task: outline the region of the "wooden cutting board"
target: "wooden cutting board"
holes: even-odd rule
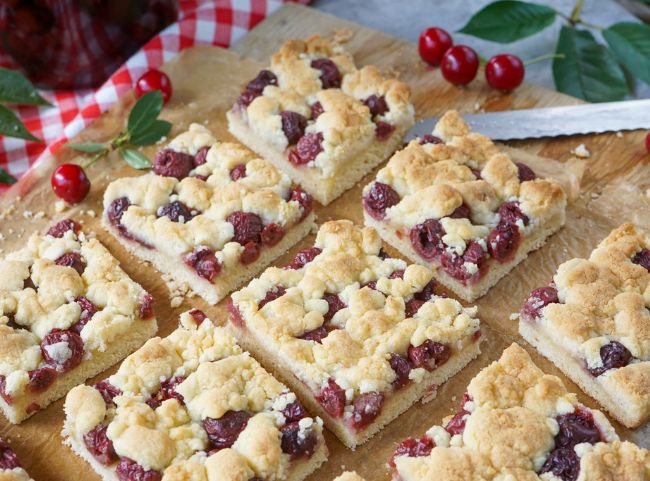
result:
[[[513,143],[512,155],[531,164],[538,171],[574,181],[579,168],[569,151],[583,142],[591,153],[582,181],[582,194],[570,205],[566,227],[518,267],[477,303],[486,339],[481,357],[439,389],[437,400],[425,405],[416,405],[356,452],[349,451],[330,434],[326,434],[331,453],[328,463],[309,480],[329,481],[345,467],[356,469],[370,481],[389,479],[384,464],[390,456],[395,443],[409,435],[417,436],[455,409],[469,380],[481,367],[498,358],[504,347],[520,339],[509,314],[518,310],[530,289],[546,284],[559,264],[570,257],[587,255],[609,230],[627,219],[650,229],[650,175],[649,158],[643,147],[644,131]],[[164,67],[174,86],[174,96],[162,115],[174,124],[173,136],[194,121],[203,123],[221,139],[230,140],[225,115],[245,83],[253,77],[285,39],[315,34],[330,35],[345,28],[352,34],[348,46],[358,64],[374,64],[411,85],[417,117],[439,114],[452,107],[464,113],[580,103],[577,99],[525,83],[511,95],[493,91],[479,78],[466,88],[457,88],[445,82],[439,72],[420,61],[415,46],[398,39],[298,5],[287,5],[260,24],[229,51],[215,47],[199,47],[187,50]],[[57,215],[49,181],[54,161],[33,169],[0,202],[0,247],[5,253],[21,246],[32,232],[45,229],[54,219],[66,215],[83,220],[85,227],[95,233],[120,260],[125,270],[155,296],[161,336],[175,329],[178,314],[190,306],[202,308],[217,322],[225,322],[224,306],[209,307],[198,298],[187,299],[182,306],[171,308],[169,295],[158,271],[136,260],[99,226],[102,194],[108,182],[123,175],[139,175],[114,155],[88,169],[93,188],[84,204]],[[63,421],[62,399],[16,428],[0,419],[0,436],[9,440],[36,481],[99,480],[86,463],[73,456],[58,437]],[[121,131],[134,96],[126,95],[82,133],[74,141],[105,141]],[[316,208],[319,222],[344,217],[361,223],[360,191],[374,174],[326,208]],[[616,426],[622,437],[650,446],[647,427],[633,432]],[[314,240],[311,236],[275,263],[282,265]],[[543,370],[559,375],[558,370],[525,345]],[[64,149],[55,161],[74,161],[77,155]],[[579,394],[583,403],[596,406],[567,379],[567,386]],[[143,149],[146,155],[153,156],[156,146]],[[113,372],[114,368],[96,378],[101,379]],[[557,159],[559,163],[538,157]]]

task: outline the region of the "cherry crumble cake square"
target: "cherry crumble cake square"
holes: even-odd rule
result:
[[[381,249],[381,240],[372,228],[357,228],[348,220],[326,222],[320,229],[313,247],[300,252],[292,263],[284,268],[271,267],[245,288],[232,294],[229,306],[233,329],[242,344],[269,368],[273,367],[311,410],[323,418],[327,427],[351,448],[364,442],[422,397],[429,401],[435,397],[437,387],[459,371],[480,353],[480,327],[475,308],[464,308],[456,300],[435,296],[431,270],[419,265],[408,265],[403,260],[387,257]]]
[[[556,365],[588,394],[598,401],[612,416],[628,427],[637,427],[649,418],[650,409],[650,235],[631,224],[624,224],[610,233],[591,254],[589,259],[572,259],[560,265],[550,285],[533,291],[521,309],[519,328],[521,335]]]
[[[118,262],[98,240],[87,237],[73,220],[65,219],[52,226],[45,235],[33,234],[24,248],[9,254],[0,261],[0,378],[0,407],[10,422],[18,423],[62,397],[74,386],[108,368],[139,347],[156,332],[157,326],[153,311],[153,298],[121,269]]]
[[[565,223],[566,196],[561,186],[552,180],[537,178],[532,169],[524,164],[514,162],[483,135],[470,132],[468,126],[456,111],[449,111],[441,118],[432,134],[410,142],[408,146],[395,154],[378,173],[375,181],[365,187],[363,193],[364,216],[366,224],[377,229],[382,238],[411,260],[435,268],[435,278],[465,300],[472,301],[483,295],[533,250],[538,248]]]
[[[399,147],[406,132],[414,123],[414,109],[410,102],[410,90],[407,85],[394,79],[385,79],[376,67],[368,66],[358,69],[355,65],[352,56],[338,44],[316,35],[304,41],[289,39],[271,59],[271,65],[248,84],[233,107],[227,114],[230,130],[239,140],[283,170],[323,205],[327,205],[354,185]]]
[[[69,392],[65,403],[64,442],[91,465],[104,481],[301,481],[325,461],[327,454],[320,419],[310,417],[295,395],[263,369],[249,354],[241,350],[232,336],[223,327],[215,327],[202,311],[194,309],[180,315],[180,326],[166,338],[153,338],[123,362],[117,373],[93,386],[79,385]]]
[[[603,414],[579,403],[574,393],[568,392],[560,379],[543,373],[520,346],[514,344],[505,350],[500,359],[485,368],[470,382],[459,411],[442,425],[431,427],[422,438],[409,438],[398,444],[390,463],[394,481],[518,480],[567,481],[638,481],[650,479],[650,452],[629,442],[621,442],[613,427]]]
[[[172,292],[181,284],[183,290],[191,289],[212,304],[216,304],[230,292],[242,285],[306,235],[314,224],[311,196],[293,184],[286,175],[239,144],[217,141],[206,128],[198,124],[192,124],[187,131],[179,135],[157,154],[153,163],[153,172],[136,177],[118,179],[109,185],[104,196],[104,225],[136,256],[152,262],[167,278]]]

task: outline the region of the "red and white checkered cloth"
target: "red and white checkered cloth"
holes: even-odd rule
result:
[[[133,88],[134,82],[148,69],[158,67],[184,49],[195,45],[206,44],[227,47],[242,37],[259,22],[287,2],[308,3],[309,0],[179,0],[179,20],[165,29],[147,43],[123,65],[97,90],[55,91],[41,91],[42,96],[52,103],[53,107],[42,108],[32,107],[17,107],[18,114],[28,130],[38,137],[44,139],[44,143],[28,142],[10,137],[0,137],[0,165],[17,178],[21,176],[31,167],[59,150],[63,145],[105,111],[123,94]],[[0,55],[0,65],[12,66],[6,55]],[[0,186],[0,192],[8,186]]]

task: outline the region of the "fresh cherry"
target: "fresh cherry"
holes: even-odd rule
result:
[[[418,44],[420,57],[426,62],[436,67],[440,62],[443,55],[453,44],[452,38],[448,32],[440,28],[431,27],[422,31],[419,37],[419,42]]]
[[[140,97],[149,92],[158,90],[162,93],[163,99],[163,103],[166,104],[172,96],[172,85],[170,79],[165,73],[155,69],[151,69],[146,72],[136,81],[135,90],[137,97]]]
[[[645,141],[646,149],[650,155],[650,131],[646,136]]]
[[[520,58],[514,55],[508,54],[501,54],[492,57],[487,63],[485,69],[485,74],[487,82],[493,88],[507,92],[514,90],[522,83],[525,75],[525,68],[524,64]]]
[[[470,47],[463,45],[457,45],[448,49],[443,55],[440,66],[443,77],[452,84],[457,85],[466,85],[474,79],[477,73],[479,65],[479,59],[477,53]]]
[[[54,192],[57,196],[67,202],[74,204],[78,203],[84,200],[90,190],[91,184],[84,170],[81,166],[74,164],[62,164],[53,171],[51,178],[51,185]]]

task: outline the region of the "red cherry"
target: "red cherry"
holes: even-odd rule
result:
[[[138,98],[151,91],[160,90],[163,96],[163,103],[166,104],[171,97],[173,91],[171,82],[169,78],[165,73],[155,69],[151,69],[144,73],[136,82],[135,91]]]
[[[440,62],[443,55],[453,44],[452,38],[448,32],[440,28],[431,27],[422,31],[419,37],[419,54],[424,61],[432,65],[437,66]]]
[[[51,185],[56,195],[60,198],[67,202],[74,204],[81,202],[87,195],[91,186],[90,182],[81,166],[74,164],[63,164],[55,169],[51,177]]]
[[[444,78],[451,83],[457,85],[466,85],[474,79],[477,73],[479,65],[479,61],[477,53],[470,47],[463,45],[457,45],[448,49],[443,55],[440,66]]]
[[[486,65],[485,70],[486,79],[489,85],[496,89],[504,91],[511,91],[518,87],[523,81],[525,74],[525,68],[524,64],[520,58],[514,55],[508,54],[501,54],[492,57]]]
[[[650,132],[646,135],[645,142],[646,148],[649,154],[650,154]]]

